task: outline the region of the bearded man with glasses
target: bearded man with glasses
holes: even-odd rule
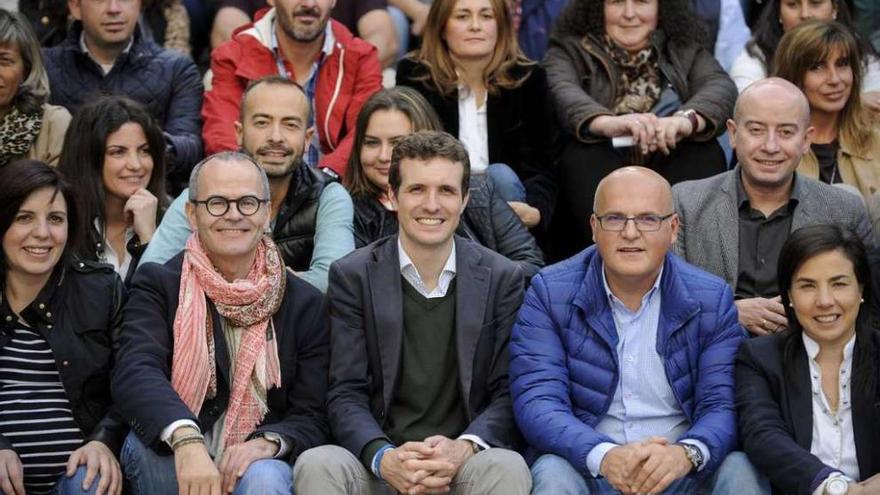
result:
[[[509,371],[515,418],[529,445],[534,494],[682,493],[770,493],[742,452],[731,452],[736,442],[736,421],[734,412],[733,365],[737,347],[746,334],[738,322],[731,290],[722,280],[688,264],[670,252],[679,227],[668,182],[655,172],[643,167],[626,167],[610,173],[598,186],[590,219],[595,245],[569,259],[544,269],[533,279],[511,334]]]
[[[280,250],[267,234],[271,208],[269,182],[263,167],[245,154],[227,151],[208,158],[193,168],[186,213],[193,231],[182,252],[163,265],[148,262],[135,274],[119,341],[118,361],[112,379],[112,392],[122,415],[132,427],[120,455],[133,494],[197,493],[208,494],[290,494],[292,490],[292,464],[301,452],[325,442],[328,428],[324,406],[329,362],[329,339],[324,320],[325,309],[322,292],[286,270]]]

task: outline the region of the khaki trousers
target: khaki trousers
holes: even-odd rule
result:
[[[310,449],[300,455],[294,467],[294,492],[298,495],[396,495],[396,491],[388,485],[376,479],[350,451],[336,445],[326,445]],[[529,495],[531,488],[531,474],[523,458],[516,452],[499,448],[492,448],[478,453],[466,462],[452,480],[450,494],[455,495]]]

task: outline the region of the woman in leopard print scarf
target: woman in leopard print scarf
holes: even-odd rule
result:
[[[18,13],[0,10],[0,63],[4,67],[0,72],[0,168],[18,158],[31,158],[55,164],[58,159],[65,130],[70,117],[66,110],[46,104],[49,91],[48,79],[43,64],[39,43],[28,21]]]
[[[625,165],[643,165],[656,171],[671,183],[707,177],[727,170],[724,155],[715,137],[725,131],[725,122],[731,116],[737,94],[735,85],[706,47],[710,45],[702,28],[705,23],[694,15],[689,0],[571,0],[559,19],[545,59],[550,93],[561,130],[569,136],[557,167],[559,189],[557,198],[556,225],[551,233],[549,259],[554,260],[570,256],[591,243],[591,231],[582,227],[593,210],[594,192],[600,180],[610,172]]]

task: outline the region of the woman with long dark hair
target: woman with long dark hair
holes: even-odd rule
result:
[[[162,131],[142,105],[125,97],[105,95],[83,106],[72,121],[67,133],[59,168],[79,192],[85,217],[92,226],[89,233],[75,249],[81,258],[111,263],[124,280],[129,281],[159,222],[168,200],[165,190],[165,146]]]
[[[778,264],[779,289],[788,321],[786,332],[743,341],[736,362],[736,394],[740,436],[744,450],[757,469],[766,475],[779,493],[800,493],[847,494],[876,493],[880,486],[872,477],[880,471],[880,430],[878,426],[876,344],[877,334],[876,319],[864,300],[869,299],[870,275],[865,248],[857,236],[845,229],[831,225],[813,225],[793,232],[782,248]]]
[[[547,82],[544,70],[524,56],[518,46],[506,0],[434,0],[431,4],[420,47],[398,63],[396,84],[409,86],[420,92],[436,111],[445,130],[459,138],[468,151],[473,174],[489,174],[500,194],[529,228],[549,223],[555,194],[555,181],[552,172],[557,153],[554,144],[553,122],[547,98]]]
[[[625,165],[643,165],[654,169],[671,183],[708,177],[726,170],[723,152],[715,137],[724,132],[724,123],[732,115],[736,94],[735,85],[704,45],[705,35],[687,0],[572,0],[559,19],[544,63],[557,119],[564,133],[565,146],[559,161],[559,198],[552,233],[551,260],[568,257],[591,243],[591,232],[586,221],[592,212],[594,192],[600,180],[610,172]]]
[[[113,338],[120,328],[124,291],[120,278],[106,265],[76,260],[71,248],[84,229],[76,193],[57,170],[42,162],[21,160],[0,169],[0,230],[3,234],[0,267],[0,415],[0,494],[121,494],[122,478],[117,456],[127,429],[111,412],[110,373],[113,363]]]
[[[398,234],[398,222],[391,196],[389,176],[392,149],[399,139],[414,132],[441,129],[434,110],[416,90],[406,87],[396,87],[378,92],[365,102],[358,116],[355,129],[354,143],[343,182],[351,195],[355,210],[353,226],[356,247],[361,247],[386,236]],[[458,234],[471,239],[507,257],[521,266],[524,275],[529,278],[544,266],[543,256],[534,239],[514,212],[496,192],[494,184],[484,176],[471,176],[468,200],[457,230]]]

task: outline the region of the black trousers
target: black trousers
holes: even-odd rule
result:
[[[727,170],[723,152],[716,139],[702,142],[684,140],[679,143],[673,152],[667,156],[658,151],[644,158],[635,148],[614,149],[609,140],[599,143],[587,144],[577,141],[569,142],[563,151],[558,167],[559,195],[556,210],[551,224],[546,249],[549,263],[570,257],[593,243],[589,220],[593,207],[594,194],[599,181],[613,171],[627,165],[638,164],[655,170],[672,184],[684,181],[709,177]]]

